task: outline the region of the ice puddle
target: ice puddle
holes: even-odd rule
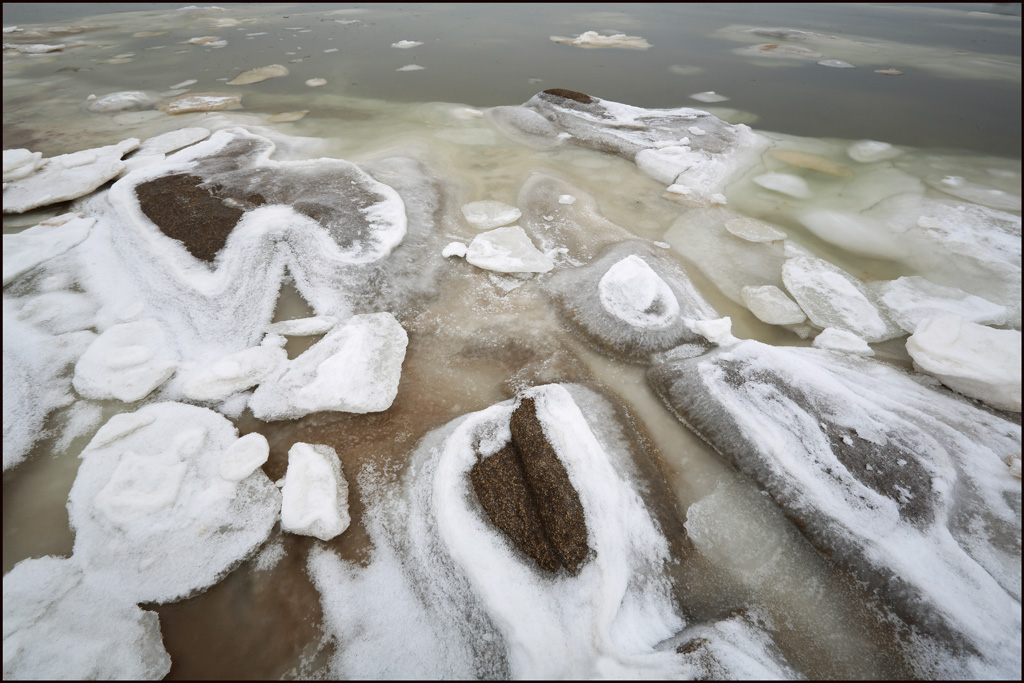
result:
[[[73,546],[14,550],[4,580],[4,677],[163,677],[177,658],[221,657],[180,643],[193,623],[235,624],[234,594],[279,630],[306,623],[255,659],[276,675],[364,678],[576,678],[1011,677],[1020,670],[1020,167],[1003,160],[941,157],[876,141],[823,141],[756,131],[696,109],[649,110],[556,88],[517,105],[483,111],[437,103],[404,110],[388,143],[285,135],[253,115],[189,116],[116,145],[46,159],[25,149],[4,152],[5,213],[76,200],[4,237],[4,466],[12,481],[63,466]],[[245,636],[239,635],[224,661],[247,660]],[[5,504],[5,520],[30,522],[31,513]]]

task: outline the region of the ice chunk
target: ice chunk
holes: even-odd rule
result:
[[[167,338],[163,325],[155,319],[149,318],[143,320],[115,325],[109,328],[96,338],[76,365],[73,385],[80,394],[88,398],[101,399],[115,398],[127,402],[136,401],[144,397],[173,375],[177,367],[178,356]]]
[[[566,319],[577,326],[601,347],[634,359],[643,359],[655,352],[665,350],[687,341],[699,341],[698,333],[691,327],[694,320],[718,318],[717,314],[701,295],[678,265],[642,242],[630,241],[611,246],[590,263],[580,268],[563,270],[554,275],[548,283],[548,290],[559,304]]]
[[[503,228],[499,228],[477,235],[468,246],[466,258],[469,263],[483,269],[504,273],[537,272],[549,272],[554,266],[552,260],[535,248],[530,239],[519,225]]]
[[[699,320],[694,323],[694,328],[704,337],[709,341],[719,346],[725,346],[733,344],[739,341],[731,332],[732,321],[730,317],[725,317],[714,320]]]
[[[786,173],[767,173],[754,177],[752,181],[764,188],[797,198],[810,198],[813,193],[805,180],[801,177]]]
[[[960,176],[949,175],[938,178],[934,177],[925,178],[925,182],[930,186],[958,198],[995,209],[1007,211],[1020,212],[1022,206],[1020,193],[1014,194],[995,188],[969,181]]]
[[[442,251],[442,256],[446,258],[453,256],[462,257],[466,256],[468,249],[467,245],[461,242],[450,242]]]
[[[259,82],[273,78],[282,77],[289,74],[289,70],[284,66],[277,64],[252,69],[241,73],[231,80],[226,82],[229,85],[245,85]]]
[[[410,64],[397,68],[396,71],[403,72],[423,70],[425,67],[415,64]]]
[[[527,108],[518,106],[498,106],[486,110],[484,116],[506,135],[516,141],[535,149],[552,149],[563,145],[571,135],[563,132],[539,113]]]
[[[860,356],[873,356],[875,352],[862,338],[850,332],[836,328],[826,328],[814,338],[812,345],[816,348],[825,349]]]
[[[171,131],[146,139],[136,152],[135,156],[142,156],[156,154],[168,154],[206,139],[210,136],[210,130],[202,127],[189,127]]]
[[[880,597],[886,610],[934,639],[922,647],[934,656],[933,646],[957,652],[968,643],[986,659],[987,671],[1014,673],[1021,612],[1016,608],[1020,587],[1018,481],[1006,475],[1005,457],[1019,452],[1020,426],[945,390],[926,385],[906,371],[868,359],[810,348],[780,348],[748,340],[692,358],[667,359],[651,368],[647,379],[676,414],[768,493],[815,546],[840,565],[849,568]],[[995,534],[977,532],[983,528],[999,528]]]
[[[1021,412],[1021,332],[1016,330],[999,330],[968,322],[955,314],[923,319],[905,343],[917,370],[936,377],[950,388],[1002,410]]]
[[[889,143],[871,140],[861,140],[850,145],[847,149],[847,154],[853,159],[861,163],[870,163],[894,158],[904,153],[903,150],[894,147]]]
[[[75,531],[74,556],[89,575],[117,585],[120,593],[133,602],[164,602],[184,597],[213,584],[266,540],[278,517],[280,492],[257,466],[241,480],[230,481],[222,476],[222,464],[234,461],[229,473],[237,476],[252,459],[252,436],[246,444],[236,447],[237,431],[225,418],[208,409],[176,403],[154,403],[137,412],[138,417],[153,419],[112,441],[91,442],[82,454],[83,460],[68,499],[70,522]]]
[[[785,239],[787,234],[762,221],[746,217],[725,220],[724,226],[728,232],[742,239],[753,242],[770,242]]]
[[[328,446],[296,442],[290,449],[288,455],[288,466],[282,493],[281,524],[284,531],[302,535],[313,536],[324,541],[330,540],[345,531],[350,523],[348,508],[348,484],[344,477],[339,459],[334,449]]]
[[[608,36],[601,35],[594,31],[587,31],[574,38],[557,36],[549,37],[554,42],[563,43],[585,48],[613,48],[636,49],[647,49],[653,46],[640,36],[628,36],[624,34],[615,34]]]
[[[391,45],[392,48],[407,49],[419,46],[424,43],[417,41],[401,40]]]
[[[102,113],[141,109],[151,106],[154,102],[153,98],[141,91],[124,91],[112,93],[98,98],[90,97],[85,109],[91,112]]]
[[[189,374],[182,388],[183,393],[190,399],[201,401],[222,401],[234,394],[254,386],[275,372],[288,361],[286,351],[271,342],[260,346],[247,349],[221,357],[212,363]]]
[[[320,87],[327,84],[326,79],[320,78],[312,78],[305,81],[305,85],[312,87]]]
[[[168,114],[179,114],[193,112],[218,111],[237,107],[243,98],[239,95],[214,93],[195,93],[177,96],[165,102],[160,103],[157,108]]]
[[[487,230],[508,225],[517,221],[523,213],[516,207],[492,200],[481,200],[472,202],[462,206],[461,210],[467,221],[475,228],[479,230]]]
[[[254,432],[241,437],[226,449],[221,457],[220,468],[220,476],[227,481],[238,482],[246,478],[269,459],[269,444],[264,436]]]
[[[690,98],[706,103],[713,103],[717,102],[728,101],[730,98],[719,94],[714,91],[706,91],[704,92],[697,93],[690,95]]]
[[[690,626],[671,639],[670,644],[675,645],[675,651],[694,668],[686,673],[689,680],[792,680],[800,678],[800,674],[786,661],[786,657],[772,641],[768,633],[774,630],[770,621],[761,617],[757,610],[746,610],[725,619],[709,624],[697,624]],[[712,514],[712,510],[703,501],[689,508],[696,514]],[[712,522],[720,525],[720,518]],[[688,527],[690,515],[688,511]]]
[[[332,316],[316,316],[314,317],[280,321],[271,325],[266,329],[269,334],[292,336],[312,336],[326,333],[337,324],[338,320]]]
[[[768,57],[790,59],[805,61],[820,61],[826,56],[822,53],[805,47],[785,44],[772,43],[756,45],[744,48],[737,48],[732,51],[739,55],[758,57]]]
[[[797,212],[796,218],[814,234],[855,254],[877,258],[896,259],[901,257],[906,248],[899,238],[885,225],[867,216],[831,209],[810,209]]]
[[[842,60],[834,59],[825,59],[817,61],[817,64],[824,66],[835,68],[855,68],[854,65]]]
[[[1007,321],[1007,307],[967,293],[958,288],[940,285],[920,276],[911,276],[873,284],[872,290],[878,302],[885,307],[891,318],[907,332],[913,333],[922,320],[948,314],[954,314],[971,323],[1001,325]]]
[[[3,579],[4,679],[78,680],[111,679],[160,680],[170,671],[171,659],[163,646],[158,617],[155,612],[142,610],[131,600],[119,593],[117,586],[90,581],[76,560],[47,556],[20,561]]]
[[[806,320],[806,315],[799,305],[779,288],[773,285],[754,286],[746,286],[741,289],[741,297],[743,302],[757,318],[764,322],[775,325],[787,325],[800,324]]]
[[[390,407],[397,393],[408,337],[404,329],[389,312],[354,316],[336,326],[322,339],[259,385],[250,401],[250,407],[256,417],[263,420],[291,419],[322,410],[362,413],[383,411]]]
[[[892,330],[863,292],[860,283],[851,276],[829,262],[811,257],[802,256],[788,259],[782,269],[782,278],[787,288],[813,323],[822,328],[834,327],[851,332],[871,342],[875,342],[900,336],[900,330]]]
[[[82,242],[89,234],[92,227],[96,222],[96,218],[83,218],[76,214],[64,214],[70,219],[65,222],[54,224],[51,218],[50,224],[40,224],[18,233],[3,235],[3,270],[2,277],[4,286],[48,260],[66,252]]]
[[[42,152],[32,152],[27,149],[3,149],[3,174],[2,178],[4,183],[22,179],[30,175],[43,165]]]
[[[31,209],[87,195],[109,180],[118,176],[126,168],[120,157],[139,147],[139,139],[131,138],[116,144],[48,158],[38,170],[24,178],[10,182],[3,190],[3,213],[22,213]]]

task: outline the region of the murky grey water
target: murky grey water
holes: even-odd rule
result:
[[[287,134],[324,138],[331,155],[358,162],[412,149],[425,150],[444,198],[441,228],[451,240],[473,238],[458,218],[458,206],[481,196],[513,204],[532,172],[552,172],[594,198],[599,215],[644,239],[661,240],[680,212],[661,187],[622,158],[570,146],[540,153],[515,144],[475,120],[454,117],[452,103],[477,108],[519,104],[546,88],[567,88],[638,107],[700,107],[759,130],[818,139],[816,152],[827,155],[860,138],[907,146],[906,163],[955,165],[961,175],[993,177],[1020,193],[1020,5],[862,6],[633,4],[629,5],[519,4],[425,5],[227,5],[223,11],[180,13],[169,5],[4,4],[4,26],[93,25],[86,33],[37,38],[39,43],[84,43],[55,53],[4,55],[4,148],[25,147],[51,156],[200,124],[220,113],[171,116],[155,110],[92,113],[84,109],[89,96],[138,89],[158,98],[186,79],[189,91],[242,93],[242,107],[227,113],[246,125],[271,126]],[[753,603],[778,624],[777,643],[799,672],[809,677],[913,677],[897,634],[851,577],[822,558],[769,501],[675,419],[646,384],[643,367],[609,359],[563,326],[545,294],[531,283],[515,288],[499,278],[482,288],[472,267],[458,260],[442,277],[435,300],[395,313],[411,336],[398,396],[388,413],[373,415],[316,414],[293,422],[266,424],[245,413],[236,422],[241,432],[260,431],[270,440],[271,457],[264,469],[273,480],[283,476],[289,447],[298,440],[334,446],[352,483],[367,464],[397,473],[420,437],[450,420],[513,396],[518,388],[553,381],[576,381],[600,389],[629,416],[669,486],[651,488],[650,506],[682,512],[701,500],[722,507],[723,541],[684,554],[677,569],[680,598],[695,619],[714,618]],[[172,656],[171,678],[258,678],[323,675],[327,654],[317,593],[305,572],[306,554],[317,541],[275,531],[263,552],[209,591],[180,603],[157,606],[166,649]],[[53,413],[27,461],[4,475],[4,573],[24,558],[72,552],[65,505],[89,431],[68,442],[60,436],[74,406]],[[868,280],[911,274],[892,262],[849,255],[815,237],[745,180],[730,197],[730,207],[773,222],[844,269]],[[776,25],[846,38],[827,55],[857,68],[832,68],[809,61],[737,54],[756,41],[741,28]],[[695,284],[740,336],[780,345],[809,344],[781,328],[763,324],[690,267]],[[349,561],[366,562],[373,549],[361,522],[364,502],[355,486],[350,487],[353,526],[327,546]],[[641,36],[654,46],[648,50],[584,49],[549,40],[590,30]],[[289,76],[238,87],[225,84],[243,70],[272,64],[287,65]],[[303,318],[311,311],[293,287],[285,286],[275,319]],[[4,218],[4,234],[19,231],[67,208],[67,204]],[[903,347],[878,345],[878,357],[909,366]],[[706,106],[688,96],[710,89],[730,99]],[[204,35],[228,41],[218,49],[186,42]],[[315,340],[293,338],[287,351],[292,358]],[[275,122],[271,116],[298,111],[309,112],[294,122]],[[121,403],[98,404],[106,416],[126,409]],[[408,50],[390,47],[403,39],[423,43]],[[304,84],[315,77],[327,80],[320,88]]]

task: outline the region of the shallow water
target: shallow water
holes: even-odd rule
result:
[[[732,322],[734,335],[784,347],[811,344],[784,328],[763,323],[679,255],[680,243],[667,236],[682,210],[657,183],[621,157],[571,145],[540,152],[515,143],[464,109],[520,104],[546,88],[568,88],[608,100],[649,108],[697,107],[771,134],[780,145],[843,163],[849,140],[874,139],[905,148],[899,164],[916,179],[955,174],[1020,196],[1020,18],[1018,5],[864,6],[631,4],[622,5],[229,5],[220,11],[177,12],[167,5],[52,5],[5,3],[3,25],[26,29],[72,24],[98,27],[75,35],[37,38],[39,43],[85,43],[56,53],[4,55],[4,148],[24,147],[51,156],[224,120],[311,138],[316,155],[370,163],[398,153],[423,159],[442,199],[436,219],[441,243],[473,239],[458,207],[483,197],[517,205],[529,215],[529,179],[537,173],[553,176],[595,207],[579,221],[588,229],[572,237],[571,252],[592,256],[608,243],[632,236],[672,245],[664,252],[682,265],[706,300]],[[796,671],[810,678],[903,678],[923,674],[904,650],[907,637],[851,575],[822,557],[761,491],[677,420],[646,382],[645,367],[610,356],[565,324],[537,279],[483,273],[461,259],[448,259],[429,293],[393,311],[410,338],[397,397],[387,412],[366,414],[317,413],[294,421],[263,423],[246,411],[234,421],[240,432],[266,435],[272,452],[264,470],[274,482],[284,476],[288,449],[296,441],[329,444],[339,453],[348,482],[352,527],[328,543],[275,530],[260,552],[211,589],[181,602],[154,606],[172,663],[169,678],[324,677],[335,645],[325,632],[321,601],[306,569],[309,549],[322,545],[356,566],[370,563],[375,547],[363,519],[369,493],[357,484],[368,471],[377,484],[396,485],[419,439],[453,419],[515,396],[521,388],[553,382],[578,382],[605,395],[646,454],[647,504],[676,544],[672,579],[681,610],[693,621],[717,619],[751,606],[772,619],[775,642]],[[79,463],[77,456],[106,417],[144,405],[80,399],[50,415],[27,460],[4,474],[4,574],[24,558],[71,554],[73,540],[65,506]],[[779,226],[804,247],[868,282],[917,273],[900,262],[854,254],[813,234],[793,217],[792,203],[742,177],[727,192],[730,208]],[[156,99],[190,78],[189,91],[242,94],[242,107],[226,112],[168,115],[154,109],[96,113],[86,110],[88,96],[140,89]],[[827,55],[853,63],[854,69],[831,68],[807,61],[745,56],[735,50],[763,41],[741,31],[752,26],[782,26],[852,39]],[[654,46],[648,50],[586,49],[553,42],[549,36],[576,36],[587,30],[641,36]],[[721,529],[680,542],[689,511],[699,504],[721,518]],[[278,299],[275,321],[307,317],[315,311],[287,281]],[[69,209],[66,203],[4,218],[4,234],[15,233]],[[225,84],[242,71],[272,64],[287,65],[289,75],[239,87]],[[833,175],[812,178],[824,208],[848,201]],[[905,368],[912,363],[898,340],[874,345],[878,358]],[[68,427],[74,410],[103,411],[77,436]],[[320,337],[290,337],[286,350],[293,359]],[[706,106],[689,95],[711,90],[730,99]],[[216,49],[186,42],[201,35],[223,38],[227,45]],[[434,274],[403,273],[403,284],[417,289]],[[309,111],[296,122],[273,122],[272,115]],[[423,42],[409,50],[390,47],[400,39]],[[883,196],[886,177],[864,181]],[[782,165],[767,158],[750,177]],[[327,80],[320,88],[304,85],[313,77]],[[904,75],[878,74],[891,67]]]

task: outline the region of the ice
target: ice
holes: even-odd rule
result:
[[[503,134],[516,141],[535,149],[552,149],[563,145],[572,135],[561,131],[543,116],[535,111],[518,106],[499,106],[490,108],[485,111],[484,116],[498,128]]]
[[[139,139],[131,138],[116,144],[48,158],[35,172],[21,179],[12,181],[3,188],[3,213],[22,213],[31,209],[76,198],[90,193],[109,180],[118,176],[125,167],[121,156],[139,147]]]
[[[461,257],[465,257],[468,251],[467,245],[461,242],[450,242],[442,251],[442,256],[446,258],[453,256]]]
[[[214,93],[192,93],[178,96],[157,105],[158,109],[172,115],[195,112],[218,111],[236,107],[240,104],[242,99],[241,95]]]
[[[41,152],[32,152],[27,149],[22,148],[18,149],[3,149],[3,182],[6,183],[27,177],[33,173],[43,164]]]
[[[414,64],[410,64],[397,68],[396,71],[403,72],[423,70],[425,67],[418,65]]]
[[[477,235],[468,246],[466,260],[473,265],[486,270],[505,273],[518,273],[549,272],[554,266],[552,260],[543,253],[537,250],[523,229],[519,225],[491,230]]]
[[[773,284],[754,287],[748,286],[743,287],[740,292],[743,303],[757,318],[764,322],[775,325],[790,325],[803,323],[806,319],[805,311],[784,292]]]
[[[847,154],[853,159],[861,163],[871,163],[891,159],[903,154],[903,150],[894,147],[889,143],[871,140],[861,140],[850,145],[847,149]]]
[[[92,582],[75,560],[48,556],[21,561],[3,579],[4,679],[75,680],[110,679],[160,680],[170,671],[171,659],[163,646],[158,617],[155,612],[143,610],[119,593],[117,585]]]
[[[762,221],[746,217],[725,220],[724,226],[728,232],[742,239],[753,242],[770,242],[785,239],[787,234]]]
[[[292,336],[312,336],[326,333],[339,322],[334,316],[316,316],[314,317],[281,321],[271,324],[267,329],[268,334]]]
[[[1012,194],[1006,191],[969,181],[962,176],[951,175],[938,178],[925,178],[926,182],[929,186],[961,199],[995,209],[1006,211],[1020,212],[1022,206],[1020,194]]]
[[[812,197],[813,193],[805,180],[801,177],[786,173],[766,173],[753,178],[753,182],[763,187],[792,197],[804,199]]]
[[[812,323],[822,328],[834,327],[856,334],[871,343],[900,336],[903,332],[894,325],[886,322],[862,290],[863,286],[852,276],[826,261],[808,256],[798,256],[787,260],[782,269],[782,277],[787,289],[794,297]]]
[[[940,285],[920,276],[905,276],[895,280],[872,283],[870,292],[878,303],[885,308],[890,317],[907,332],[913,333],[922,320],[948,314],[954,314],[971,323],[1001,325],[1007,322],[1007,307],[967,293],[958,288]]]
[[[885,225],[867,216],[833,209],[816,208],[803,210],[796,213],[796,218],[815,235],[852,253],[875,258],[898,259],[905,253],[906,247],[898,237]]]
[[[136,156],[160,154],[168,154],[201,141],[209,137],[211,133],[209,129],[201,127],[188,127],[175,130],[146,139],[135,153]]]
[[[699,336],[692,327],[693,320],[719,317],[677,265],[641,241],[617,243],[605,250],[586,266],[559,271],[547,284],[548,290],[560,306],[565,318],[580,329],[602,348],[627,358],[640,359],[687,341],[697,341]]]
[[[854,65],[849,63],[842,60],[834,59],[825,59],[817,62],[817,64],[824,66],[835,68],[855,68]]]
[[[732,333],[732,322],[730,317],[711,320],[699,320],[694,323],[694,328],[705,338],[712,343],[719,346],[726,346],[731,345],[739,341]]]
[[[153,98],[144,92],[138,91],[120,91],[97,98],[91,95],[85,109],[91,112],[100,113],[115,112],[129,110],[136,110],[150,107],[154,102]]]
[[[862,338],[848,331],[836,328],[826,328],[813,339],[812,347],[860,356],[873,356],[875,352]]]
[[[422,42],[406,40],[401,40],[391,45],[392,48],[407,49],[419,46],[423,44]]]
[[[254,432],[241,437],[225,450],[221,457],[220,468],[220,476],[227,481],[239,482],[251,475],[258,468],[266,462],[269,456],[269,444],[264,436]]]
[[[249,405],[254,415],[261,420],[293,419],[316,411],[327,410],[362,413],[383,411],[390,407],[396,396],[408,339],[406,332],[390,312],[354,316],[336,326],[322,339],[261,383],[252,396]]]
[[[816,349],[773,347],[750,340],[691,358],[667,358],[649,371],[649,382],[675,414],[767,492],[817,548],[841,565],[850,568],[903,622],[927,635],[905,645],[919,661],[934,661],[968,647],[981,654],[976,664],[990,676],[1014,676],[1019,663],[1020,597],[1019,535],[1020,517],[1019,481],[1009,475],[1003,458],[1020,452],[1020,426],[940,388],[932,388],[907,372],[876,361]]]
[[[628,36],[624,34],[615,34],[608,36],[601,35],[594,31],[587,31],[574,38],[557,36],[550,36],[553,42],[563,43],[585,48],[612,48],[635,49],[647,49],[653,46],[640,36]]]
[[[271,336],[262,345],[224,356],[206,366],[188,374],[182,389],[185,396],[196,401],[222,401],[228,399],[231,395],[257,385],[288,362],[287,354],[282,347],[284,340],[279,337],[275,338]]]
[[[323,541],[329,540],[344,532],[350,524],[348,508],[348,485],[342,471],[340,462],[334,449],[328,446],[304,443],[295,443],[288,452],[288,467],[282,492],[281,525],[284,531],[318,538]]]
[[[514,223],[521,217],[522,213],[518,208],[493,200],[479,200],[463,205],[460,210],[468,222],[475,228],[479,230],[488,230]]]
[[[670,641],[680,655],[694,668],[687,675],[690,680],[792,680],[801,678],[799,673],[786,661],[786,657],[766,634],[774,628],[770,621],[760,616],[757,610],[745,610],[725,619],[709,624],[696,624],[687,628]]]
[[[707,91],[690,95],[690,98],[706,103],[713,103],[717,102],[728,101],[730,98],[719,94],[714,91]]]
[[[238,445],[237,431],[229,421],[209,409],[167,402],[148,405],[136,412],[138,423],[152,419],[102,446],[93,440],[82,454],[83,461],[69,495],[68,508],[75,535],[74,557],[90,577],[117,585],[121,594],[133,602],[165,602],[188,596],[213,584],[259,547],[277,522],[281,494],[257,466],[241,480],[231,481],[221,476],[224,461],[233,462],[228,474],[239,475],[244,468],[241,459],[251,463],[252,436],[244,445]]]
[[[241,73],[231,80],[226,82],[229,85],[245,85],[264,81],[273,78],[283,77],[289,74],[289,70],[284,66],[277,64],[273,64],[268,66],[252,69]]]
[[[305,81],[305,85],[312,87],[319,87],[327,84],[326,79],[320,78],[312,78]]]
[[[96,221],[96,218],[85,218],[78,214],[65,214],[15,234],[4,234],[3,239],[3,286],[7,285],[45,262],[66,252],[85,240]]]
[[[126,402],[141,400],[173,375],[178,366],[178,356],[167,336],[164,326],[154,318],[147,319],[115,325],[107,329],[95,339],[76,364],[73,382],[76,391],[87,398],[100,399],[114,398]]]
[[[906,346],[918,370],[934,376],[950,388],[1001,410],[1021,412],[1021,332],[1016,330],[998,330],[966,321],[958,315],[943,315],[933,318],[926,318],[919,323],[914,333],[907,340]]]

